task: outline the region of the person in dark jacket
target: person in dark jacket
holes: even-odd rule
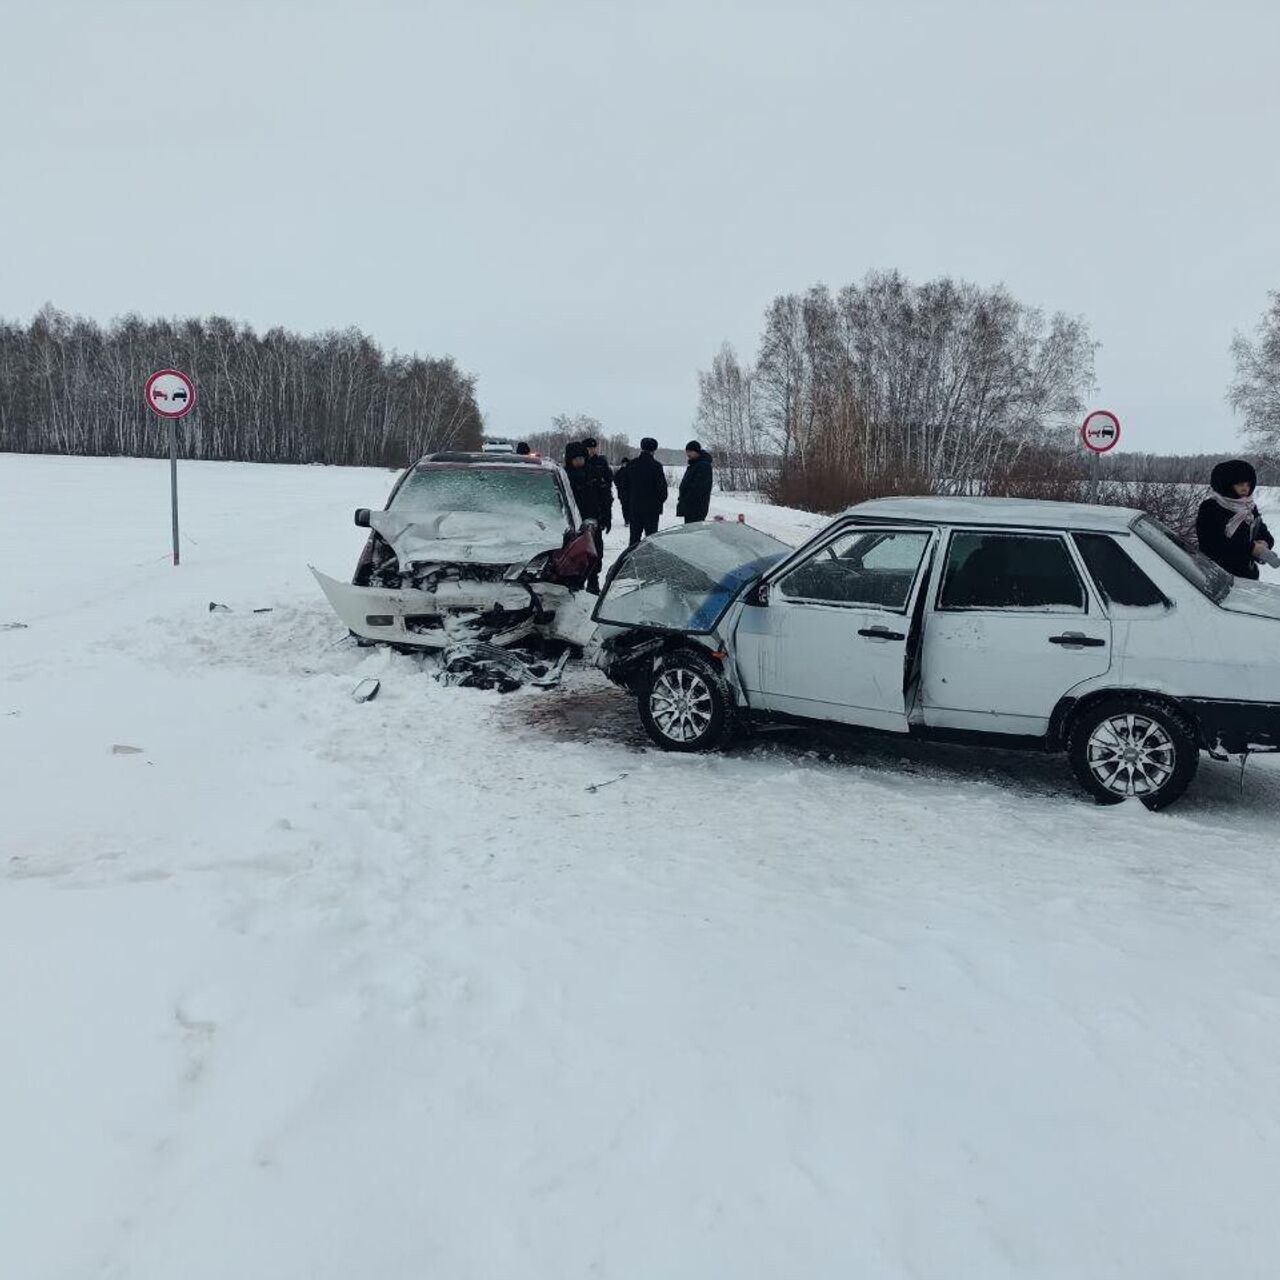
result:
[[[1202,552],[1234,576],[1255,580],[1260,576],[1258,562],[1272,559],[1275,541],[1259,513],[1254,501],[1257,479],[1255,468],[1245,460],[1233,460],[1216,464],[1211,475],[1212,495],[1201,504],[1196,521],[1197,538]]]
[[[704,521],[708,513],[713,483],[712,454],[703,450],[699,442],[693,439],[686,446],[687,466],[679,488],[676,514],[687,523]]]
[[[587,452],[587,469],[597,487],[597,499],[596,503],[601,530],[606,533],[612,529],[613,488],[613,473],[606,459],[598,454],[598,441],[593,438],[587,438],[582,442]]]
[[[518,456],[531,456],[531,448],[527,442],[522,441],[517,444],[515,451]]]
[[[583,521],[591,521],[592,532],[598,554],[603,554],[603,541],[599,514],[600,488],[588,465],[588,454],[585,445],[580,442],[571,442],[565,448],[565,467],[576,506]],[[587,579],[587,590],[599,594],[599,575],[597,570]]]
[[[629,458],[623,456],[614,474],[614,484],[622,514],[623,523],[629,526],[630,522],[628,499],[628,476]]]
[[[630,545],[634,546],[645,537],[657,531],[660,516],[668,496],[668,487],[664,469],[655,456],[658,444],[655,438],[647,437],[641,440],[641,453],[627,466],[627,509],[630,532]]]

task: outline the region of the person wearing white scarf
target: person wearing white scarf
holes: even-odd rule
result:
[[[1197,535],[1201,551],[1234,576],[1252,579],[1259,578],[1258,561],[1273,559],[1274,540],[1259,512],[1255,500],[1257,477],[1254,467],[1245,460],[1234,460],[1216,465],[1211,477],[1212,495],[1201,504],[1197,519]]]

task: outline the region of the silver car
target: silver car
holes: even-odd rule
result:
[[[1280,587],[1234,579],[1141,511],[1109,507],[994,499],[899,498],[871,501],[851,508],[797,550],[747,526],[712,522],[665,531],[641,543],[616,563],[593,615],[602,628],[601,667],[638,697],[640,715],[652,741],[669,750],[698,751],[722,745],[739,729],[779,720],[836,723],[913,736],[1065,751],[1080,783],[1103,804],[1136,797],[1153,810],[1170,804],[1187,789],[1203,750],[1216,756],[1280,750]]]
[[[444,452],[426,456],[399,476],[384,510],[357,509],[354,523],[371,530],[350,584],[311,569],[330,604],[355,637],[363,641],[384,642],[403,649],[444,649],[458,641],[479,641],[504,648],[536,637],[582,644],[592,633],[583,585],[600,563],[593,536],[579,515],[565,471],[553,462],[510,454]]]

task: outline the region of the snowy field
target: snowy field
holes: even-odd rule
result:
[[[350,511],[384,498],[390,472],[183,463],[184,564],[169,565],[166,463],[0,455],[0,627],[0,705],[0,1276],[7,1280],[673,1280],[1271,1277],[1280,1257],[1280,768],[1267,759],[1239,769],[1207,763],[1189,797],[1168,814],[1090,806],[1058,759],[795,734],[696,759],[647,750],[629,701],[589,671],[555,691],[501,695],[439,687],[422,661],[349,647],[305,566],[348,575],[362,541]],[[795,540],[814,518],[756,505],[753,522]],[[348,693],[362,675],[382,677],[382,696],[362,707]]]

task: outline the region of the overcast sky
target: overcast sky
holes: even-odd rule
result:
[[[451,354],[473,374],[491,432],[521,435],[561,411],[594,413],[609,429],[683,445],[695,412],[696,376],[725,338],[750,356],[770,298],[821,281],[835,287],[889,267],[920,281],[943,273],[1007,287],[1027,303],[1086,316],[1100,344],[1096,404],[1116,410],[1135,449],[1230,449],[1238,428],[1224,400],[1232,330],[1252,328],[1280,280],[1280,3],[1270,0],[953,3],[551,3],[191,2],[0,0],[0,315],[26,319],[46,301],[105,321],[120,313],[213,313],[304,330],[360,325],[386,347]]]

